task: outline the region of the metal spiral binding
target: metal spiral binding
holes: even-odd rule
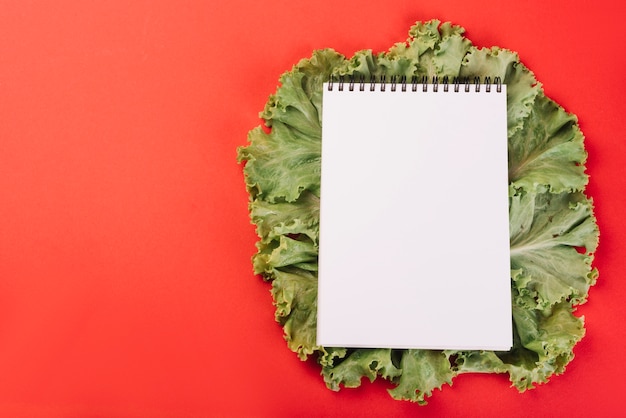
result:
[[[430,86],[433,92],[438,92],[441,84],[444,92],[448,92],[450,84],[449,76],[444,76],[440,79],[437,75],[432,76],[430,84],[427,76],[422,76],[420,81],[418,76],[413,75],[409,82],[406,76],[391,76],[388,83],[387,78],[385,74],[378,78],[372,74],[368,83],[364,75],[360,75],[358,81],[358,91],[366,91],[366,84],[369,84],[369,91],[375,91],[378,84],[380,92],[385,92],[388,85],[391,92],[396,92],[399,84],[401,92],[407,92],[407,84],[411,84],[411,92],[417,92],[420,84],[423,92],[427,92]],[[491,77],[487,76],[481,81],[480,76],[475,76],[472,81],[468,76],[462,77],[454,76],[452,80],[453,92],[460,92],[463,85],[463,92],[470,92],[472,84],[474,87],[474,92],[481,92],[481,86],[485,86],[485,92],[490,93],[494,84],[498,93],[502,92],[502,81],[501,77],[497,76],[493,78],[493,84]],[[336,77],[331,75],[327,84],[327,90],[332,91],[336,82],[338,87],[338,91],[343,91],[346,83],[349,91],[354,91],[357,81],[354,76],[349,74],[347,84],[344,75]]]

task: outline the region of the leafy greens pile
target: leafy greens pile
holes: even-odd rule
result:
[[[584,171],[586,155],[576,117],[545,96],[541,85],[513,52],[499,48],[476,48],[464,35],[464,28],[434,20],[416,23],[410,30],[408,41],[393,45],[386,53],[374,54],[368,50],[360,51],[349,59],[330,49],[315,51],[311,58],[302,60],[290,71],[282,75],[276,93],[270,97],[261,115],[266,124],[249,131],[249,145],[238,150],[239,162],[245,162],[244,172],[250,199],[249,209],[260,239],[253,260],[254,271],[271,282],[277,320],[283,327],[288,346],[303,360],[316,354],[326,386],[331,389],[359,386],[364,376],[373,381],[378,375],[396,384],[389,391],[392,397],[426,404],[425,397],[461,373],[508,373],[512,384],[521,392],[547,380],[551,375],[561,373],[573,356],[573,347],[584,335],[583,319],[572,314],[575,306],[585,302],[589,288],[596,280],[597,272],[591,265],[599,234],[591,201],[583,192],[588,179]],[[421,76],[500,77],[507,86],[508,102],[509,197],[512,306],[514,329],[514,346],[509,352],[400,349],[351,349],[316,346],[316,308],[319,217],[322,84],[332,75],[362,77]],[[460,237],[453,245],[466,245],[472,237]],[[371,195],[363,197],[363,204],[377,196],[373,190]]]

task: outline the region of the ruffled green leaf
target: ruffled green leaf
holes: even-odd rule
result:
[[[363,50],[355,53],[353,57],[343,62],[335,69],[335,73],[339,76],[352,75],[358,80],[360,76],[363,76],[366,81],[369,81],[372,75],[380,76],[380,72],[378,68],[377,57],[374,56],[371,50]]]
[[[462,28],[445,23],[440,26],[440,21],[434,20],[427,22],[419,22],[410,29],[409,33],[410,37],[407,42],[406,52],[407,56],[417,57],[417,70],[415,75],[420,77],[425,76],[431,79],[434,75],[442,76],[446,75],[455,76],[458,71],[463,58],[462,53],[467,51],[471,43],[466,39],[461,37],[464,31]],[[389,55],[400,55],[396,44],[396,50],[390,49]]]
[[[449,36],[444,36],[432,59],[435,69],[437,75],[442,76],[448,76],[451,82],[453,77],[458,76],[461,70],[464,59],[471,47],[471,42],[466,38],[457,33],[454,33]]]
[[[321,132],[320,123],[321,119],[316,108],[304,88],[305,74],[295,70],[291,73],[284,74],[280,79],[281,85],[278,89],[274,98],[268,102],[268,104],[260,116],[270,122],[268,126],[275,126],[275,122],[279,121],[294,130],[296,130],[309,137],[318,138]]]
[[[401,364],[402,374],[398,381],[398,386],[388,391],[394,399],[404,399],[414,401],[420,404],[426,404],[425,397],[431,396],[434,389],[441,389],[444,384],[452,384],[452,378],[457,374],[451,368],[450,362],[446,353],[440,351],[424,350],[404,350],[402,357]]]
[[[509,179],[513,188],[534,192],[548,189],[554,193],[560,193],[566,191],[578,191],[583,190],[588,180],[584,172],[584,164],[587,156],[583,144],[584,137],[576,124],[576,116],[566,113],[563,108],[547,98],[543,94],[539,94],[531,111],[526,118],[522,129],[515,132],[509,139]]]
[[[335,70],[335,68],[341,65],[345,60],[344,56],[331,49],[326,49],[315,51],[309,59],[304,59],[299,62],[296,67],[296,71],[304,75],[300,80],[303,91],[310,100],[316,111],[318,117],[317,124],[312,125],[315,128],[321,125],[322,91],[322,84],[328,80],[330,76]]]
[[[595,279],[595,271],[591,267],[591,258],[588,254],[596,250],[598,239],[598,231],[590,202],[583,195],[565,193],[559,194],[543,193],[538,195],[530,194],[512,196],[510,206],[511,268],[515,271],[513,275],[513,283],[520,295],[519,302],[531,308],[545,308],[568,299],[573,303],[580,303],[586,300],[588,289]]]
[[[245,148],[241,148],[239,152],[239,159],[247,162],[244,169],[248,188],[253,198],[258,198],[270,202],[278,202],[282,200],[293,203],[306,189],[319,197],[321,161],[321,144],[319,138],[313,138],[279,121],[273,121],[271,133],[266,133],[259,127],[252,130],[249,134],[250,145]]]
[[[317,242],[319,234],[319,197],[310,192],[306,191],[300,195],[298,199],[292,202],[284,202],[272,203],[262,200],[254,200],[250,205],[251,218],[253,222],[257,227],[257,232],[261,239],[265,243],[278,239],[282,236],[304,234],[313,242]]]
[[[472,48],[466,56],[459,76],[472,79],[476,76],[482,77],[489,76],[494,80],[498,76],[507,87],[507,120],[509,137],[522,128],[525,119],[529,114],[537,96],[541,90],[541,86],[530,71],[520,62],[517,53],[496,47],[491,48]]]
[[[363,377],[367,378],[371,381],[375,380],[378,375],[386,379],[394,379],[402,374],[401,370],[396,367],[393,363],[392,356],[392,350],[388,349],[357,349],[351,351],[337,364],[328,364],[322,367],[322,374],[327,385],[332,390],[339,390],[341,385],[352,388],[360,386]]]
[[[249,133],[249,145],[238,150],[238,160],[245,163],[244,172],[249,193],[251,218],[259,236],[258,251],[253,258],[254,271],[272,283],[272,293],[276,307],[276,319],[283,327],[287,345],[303,359],[317,352],[325,382],[330,389],[359,386],[363,377],[373,381],[378,375],[398,385],[389,392],[395,399],[406,399],[424,404],[427,396],[460,373],[507,373],[513,385],[520,390],[526,390],[560,372],[573,357],[572,348],[584,335],[583,321],[572,314],[574,304],[585,302],[589,287],[596,281],[597,271],[590,266],[598,241],[598,231],[591,201],[582,193],[587,182],[584,166],[586,156],[576,118],[546,97],[534,76],[520,61],[516,53],[496,47],[480,49],[472,46],[461,27],[433,20],[415,23],[406,42],[397,43],[386,52],[375,54],[368,50],[358,51],[350,60],[330,49],[316,51],[282,76],[276,93],[270,97],[261,115],[270,131],[257,127]],[[505,352],[481,351],[458,352],[450,351],[331,348],[316,346],[317,283],[322,95],[322,85],[333,74],[369,80],[370,76],[423,76],[500,77],[507,86],[507,103],[509,151],[511,274],[514,341],[512,350]]]
[[[508,373],[513,386],[522,391],[533,388],[535,384],[547,382],[550,376],[564,372],[566,364],[573,358],[573,346],[584,336],[583,319],[573,316],[571,304],[564,302],[552,307],[545,311],[524,308],[517,305],[513,305],[514,331],[515,331],[513,348],[507,352],[477,351],[456,353],[456,362],[458,373]]]
[[[417,52],[417,56],[421,56],[428,51],[434,51],[441,38],[441,34],[439,31],[440,21],[435,19],[427,22],[418,22],[410,28],[409,33],[410,39],[409,43],[411,48]],[[450,27],[447,24],[446,27]]]
[[[272,293],[276,306],[276,320],[283,326],[285,339],[289,348],[296,353],[303,360],[321,348],[316,345],[317,301],[317,279],[315,275],[309,272],[295,269],[284,271],[277,269],[271,273],[273,278],[272,287]]]

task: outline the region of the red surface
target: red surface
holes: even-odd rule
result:
[[[410,416],[617,416],[623,404],[626,281],[623,250],[626,170],[624,21],[615,1],[523,2],[471,1],[370,3],[349,1],[227,1],[14,1],[0,2],[0,417]],[[503,376],[461,376],[453,385],[435,393],[427,407],[391,400],[382,382],[336,393],[326,390],[314,364],[300,362],[282,340],[282,330],[274,321],[268,285],[251,273],[250,261],[256,237],[248,219],[241,167],[235,163],[236,147],[245,144],[247,131],[259,123],[257,115],[276,86],[278,75],[317,48],[333,47],[348,55],[363,47],[381,51],[406,38],[411,23],[436,17],[464,26],[475,45],[497,45],[518,51],[523,62],[535,72],[548,95],[579,117],[589,153],[590,193],[594,198],[602,235],[595,263],[601,274],[588,303],[578,310],[586,317],[587,333],[566,373],[535,390],[519,395]]]

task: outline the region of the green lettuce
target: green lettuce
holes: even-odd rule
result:
[[[280,84],[260,115],[266,126],[250,130],[247,146],[238,149],[238,160],[243,162],[246,186],[250,196],[249,210],[259,238],[253,261],[254,272],[270,282],[276,309],[276,319],[283,327],[288,346],[303,360],[316,355],[325,382],[330,390],[359,386],[363,378],[371,380],[381,377],[396,385],[389,391],[392,397],[426,404],[425,398],[462,373],[507,373],[513,386],[522,391],[547,381],[554,374],[562,373],[573,356],[573,347],[584,335],[583,318],[574,315],[576,305],[586,302],[590,285],[595,283],[597,272],[592,266],[593,254],[597,247],[599,234],[591,200],[583,193],[588,180],[585,170],[586,153],[576,117],[544,95],[541,85],[514,52],[499,48],[477,48],[465,37],[463,28],[435,20],[416,23],[410,30],[408,39],[391,47],[387,52],[376,54],[369,50],[358,51],[350,59],[330,49],[316,51],[280,77]],[[443,77],[500,77],[507,86],[512,311],[514,328],[514,346],[508,352],[368,349],[329,348],[316,345],[316,321],[321,141],[322,85],[332,75],[369,80],[370,76]],[[362,196],[364,206],[376,195]]]

